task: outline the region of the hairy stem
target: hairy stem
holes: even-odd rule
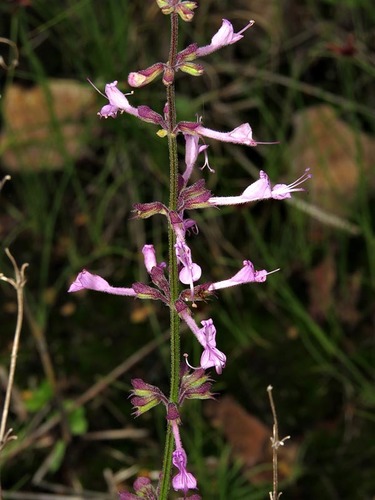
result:
[[[170,342],[171,364],[170,391],[170,401],[176,403],[178,398],[180,354],[180,342],[179,317],[175,309],[174,305],[178,297],[179,290],[178,279],[177,259],[174,246],[176,242],[175,234],[170,224],[168,228],[169,258],[169,279],[171,300],[170,303]],[[177,140],[174,131],[176,124],[175,92],[174,83],[167,87],[168,125],[168,142],[170,173],[169,210],[173,211],[177,208],[178,185],[178,167]],[[173,435],[171,431],[171,427],[168,425],[164,454],[162,477],[160,487],[159,499],[163,500],[167,500],[168,494],[170,488],[173,445]],[[171,14],[171,31],[170,48],[168,64],[173,70],[176,61],[178,38],[178,14]]]

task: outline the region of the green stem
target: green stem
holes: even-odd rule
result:
[[[170,224],[168,228],[169,268],[170,302],[170,342],[171,364],[170,401],[176,404],[178,399],[180,360],[180,343],[179,316],[175,309],[174,305],[178,297],[179,291],[177,259],[174,246],[176,242],[176,236]],[[174,132],[176,124],[175,88],[173,83],[167,87],[168,123],[168,140],[170,175],[169,210],[173,211],[177,208],[178,185],[178,167],[177,140]],[[171,479],[172,456],[174,445],[174,441],[170,426],[168,424],[164,453],[163,468],[159,496],[159,500],[167,500],[170,487]],[[178,14],[171,14],[171,32],[170,49],[168,65],[173,69],[176,60],[178,40]]]

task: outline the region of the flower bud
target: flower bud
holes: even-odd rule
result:
[[[168,211],[166,206],[160,202],[155,201],[150,203],[138,203],[134,204],[132,212],[136,214],[131,217],[136,218],[145,219],[157,214],[167,215]]]
[[[140,299],[160,300],[167,304],[168,304],[168,300],[167,299],[160,291],[154,288],[143,283],[137,282],[132,284],[132,290],[136,293],[136,297]]]
[[[166,303],[168,303],[170,298],[170,288],[169,283],[164,274],[163,268],[159,266],[161,265],[155,267],[151,270],[150,275],[152,282],[163,292]]]
[[[193,209],[210,207],[211,205],[208,201],[211,196],[211,192],[205,188],[205,183],[204,179],[200,179],[195,183],[190,186],[184,188],[180,191],[178,199],[178,211],[187,209],[189,210]]]
[[[201,64],[191,62],[187,62],[178,67],[180,70],[192,76],[201,76],[204,72],[204,68]]]
[[[131,402],[134,408],[134,412],[136,416],[138,416],[146,412],[152,408],[156,406],[161,402],[166,406],[168,405],[168,400],[161,390],[155,386],[152,385],[145,382],[141,379],[134,379],[130,381],[134,389],[131,392]]]
[[[149,107],[145,105],[142,105],[137,108],[138,112],[138,117],[144,121],[150,123],[156,124],[161,126],[165,128],[166,126],[165,122],[162,116],[158,113],[154,111]]]
[[[166,417],[168,421],[174,421],[179,425],[181,422],[180,416],[179,412],[175,403],[168,403],[167,411],[167,415]]]
[[[193,10],[198,6],[196,2],[190,1],[182,1],[177,5],[176,10],[176,11],[183,21],[188,22],[192,20],[194,15]]]
[[[182,367],[181,374],[181,379],[179,393],[179,397],[178,401],[181,406],[185,399],[214,399],[213,393],[211,392],[212,380],[205,372],[205,370],[201,368],[195,370],[191,372]]]
[[[178,0],[156,0],[157,3],[163,14],[168,15],[173,13],[177,13],[181,18],[183,20],[188,22],[192,20],[194,14],[193,11],[197,7],[197,3],[193,1],[185,0],[186,1]]]
[[[143,70],[136,72],[131,72],[128,76],[128,82],[131,87],[138,88],[147,85],[163,72],[164,64],[159,62]]]
[[[169,66],[166,66],[164,70],[163,77],[162,81],[165,86],[169,86],[174,83],[174,78],[175,72],[173,68]]]

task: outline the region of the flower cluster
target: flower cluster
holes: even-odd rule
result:
[[[186,494],[189,490],[197,488],[197,482],[194,476],[187,471],[187,455],[182,445],[179,430],[180,419],[179,408],[186,399],[211,399],[211,380],[205,371],[213,367],[217,374],[221,374],[226,365],[227,357],[216,345],[216,329],[212,318],[200,320],[201,328],[194,318],[195,302],[213,296],[217,290],[244,284],[265,282],[269,274],[279,270],[256,270],[251,260],[244,260],[241,268],[232,276],[221,281],[198,283],[202,276],[202,269],[194,260],[191,249],[187,241],[190,234],[199,232],[196,223],[185,215],[186,210],[207,209],[224,205],[236,205],[269,199],[283,200],[291,197],[292,193],[304,190],[301,186],[311,175],[307,169],[301,177],[290,184],[277,184],[273,187],[265,171],[260,171],[258,180],[251,183],[240,195],[216,197],[206,188],[203,178],[190,185],[191,176],[200,154],[204,155],[203,169],[206,165],[210,172],[214,172],[209,164],[206,139],[214,140],[253,147],[260,143],[254,140],[250,123],[241,124],[231,131],[218,131],[204,127],[201,119],[195,122],[182,121],[171,124],[167,104],[161,114],[144,105],[135,107],[130,104],[127,95],[119,90],[117,80],[105,85],[105,96],[108,101],[97,114],[104,118],[116,118],[119,114],[126,113],[159,127],[158,136],[181,136],[185,146],[185,166],[178,178],[178,193],[173,209],[158,201],[138,203],[134,206],[134,218],[147,218],[157,214],[164,215],[173,233],[173,251],[180,283],[188,288],[181,287],[177,300],[171,296],[171,263],[157,262],[155,246],[148,244],[142,248],[144,263],[152,284],[135,283],[126,288],[111,286],[105,279],[86,270],[81,271],[70,287],[68,292],[75,292],[86,289],[141,299],[160,300],[179,316],[193,334],[202,347],[199,367],[189,371],[186,363],[181,371],[178,401],[170,401],[161,390],[139,379],[134,379],[131,399],[136,417],[161,403],[165,406],[167,419],[174,437],[175,449],[172,460],[178,471],[172,480],[173,488]],[[158,62],[145,69],[129,73],[128,85],[138,88],[148,84],[160,76],[167,87],[173,84],[175,72],[182,71],[194,76],[202,75],[204,67],[195,61],[243,38],[245,32],[254,24],[251,20],[240,32],[235,32],[231,23],[224,18],[221,26],[208,45],[201,47],[193,43],[176,54],[172,62],[162,63]],[[192,21],[197,2],[178,0],[156,0],[162,14],[179,16],[183,21]],[[122,500],[140,497],[156,499],[158,494],[149,481],[144,478],[133,485],[137,494],[123,493],[119,496]]]

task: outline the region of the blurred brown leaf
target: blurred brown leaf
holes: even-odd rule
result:
[[[326,313],[332,305],[334,300],[333,290],[336,279],[336,265],[333,254],[331,251],[319,264],[312,268],[307,275],[309,295],[309,312],[315,319],[320,320],[326,317]]]
[[[68,156],[73,159],[79,158],[83,152],[85,143],[93,131],[94,120],[87,120],[88,116],[95,116],[96,106],[96,96],[88,84],[84,84],[69,80],[56,80],[52,79],[47,81],[45,86],[38,86],[28,89],[16,84],[12,84],[7,88],[3,102],[4,128],[0,137],[0,146],[3,153],[2,160],[5,167],[11,171],[39,171],[44,169],[51,170],[62,168]]]
[[[355,198],[361,168],[369,173],[374,166],[375,158],[375,143],[374,139],[362,132],[353,129],[345,122],[337,118],[334,109],[327,105],[320,105],[305,109],[296,114],[294,118],[294,135],[290,145],[290,152],[294,169],[301,173],[306,167],[310,167],[313,175],[308,188],[312,202],[320,207],[337,215],[346,216],[350,214],[350,204]]]
[[[246,476],[252,483],[256,484],[260,482],[270,482],[272,479],[272,455],[270,438],[272,435],[272,430],[258,419],[249,413],[236,401],[230,396],[225,396],[216,401],[207,401],[205,404],[206,415],[210,418],[212,425],[221,430],[223,434],[233,450],[233,456],[241,461],[244,465]],[[297,450],[296,446],[288,442],[286,446],[279,449],[279,477],[282,479],[291,474],[296,456]],[[265,468],[262,467],[262,472],[252,472],[252,468],[258,464],[266,464]]]

